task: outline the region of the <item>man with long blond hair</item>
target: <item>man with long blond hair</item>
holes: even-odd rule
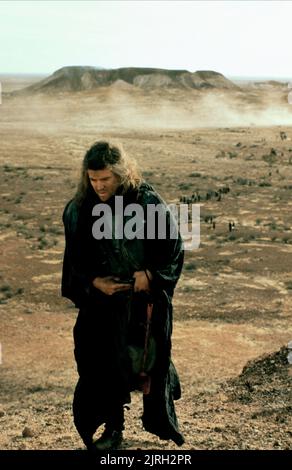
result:
[[[172,297],[182,269],[183,257],[182,241],[173,216],[166,204],[154,189],[142,179],[135,160],[129,158],[120,146],[104,141],[98,141],[85,154],[78,188],[74,198],[66,205],[63,216],[66,241],[64,257],[62,283],[62,295],[73,301],[79,312],[74,329],[75,357],[79,376],[74,395],[73,405],[74,423],[88,450],[106,450],[118,448],[122,442],[124,425],[124,406],[131,401],[130,392],[139,388],[143,393],[144,410],[142,418],[144,429],[166,440],[171,439],[179,445],[185,442],[178,426],[173,400],[180,398],[180,386],[178,376],[171,359],[172,309]],[[137,344],[140,340],[139,347],[143,349],[143,370],[134,370],[132,353],[138,351],[138,347],[131,350],[129,343]],[[154,227],[155,216],[149,219],[148,215],[159,206],[159,219],[164,219],[164,231]],[[94,441],[92,436],[103,423],[106,427],[100,438]],[[153,355],[145,370],[147,356]],[[137,215],[131,218],[133,211]],[[141,386],[142,375],[144,382]]]

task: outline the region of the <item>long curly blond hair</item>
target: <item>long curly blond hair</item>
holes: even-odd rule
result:
[[[120,178],[120,183],[119,194],[125,194],[129,189],[134,190],[138,188],[142,181],[142,177],[135,160],[127,156],[120,144],[113,144],[107,141],[96,141],[85,154],[82,165],[81,175],[76,193],[74,198],[77,204],[81,204],[91,189],[91,186],[88,175],[88,170],[95,170],[110,169],[114,174]]]

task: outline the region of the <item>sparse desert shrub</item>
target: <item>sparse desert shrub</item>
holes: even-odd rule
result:
[[[184,266],[184,269],[188,271],[196,270],[196,264],[193,262],[188,262],[190,263],[186,263]]]
[[[189,177],[201,177],[201,173],[197,172],[194,172],[190,173]]]
[[[240,177],[238,178],[237,178],[236,182],[241,185],[247,185],[249,182],[249,180],[245,178]]]
[[[266,181],[261,181],[259,184],[260,187],[271,187],[272,185],[270,182]]]
[[[62,229],[58,226],[50,226],[49,228],[48,226],[47,232],[51,233],[52,234],[59,235],[63,235],[63,229]]]
[[[17,235],[23,236],[24,238],[29,239],[33,236],[30,230],[27,226],[23,225],[17,229]]]
[[[5,166],[4,164],[4,172],[12,172],[13,171],[13,167],[10,166],[6,164]]]
[[[221,158],[225,158],[226,156],[225,152],[221,150],[220,152],[215,155],[215,157],[216,159]]]
[[[0,287],[0,292],[7,292],[11,291],[11,286],[9,284],[5,284],[1,286]]]
[[[179,186],[179,189],[183,190],[187,190],[191,188],[191,185],[188,183],[179,183],[178,188]]]
[[[232,241],[236,240],[236,235],[233,233],[231,233],[228,237],[227,239],[230,241]]]
[[[225,257],[223,259],[219,259],[215,261],[215,263],[221,266],[228,265],[230,264],[230,259]]]
[[[235,152],[228,152],[229,158],[232,159],[237,157],[239,155]]]
[[[5,303],[7,302],[5,301],[13,296],[13,290],[9,284],[2,284],[4,285],[0,286],[0,304]]]
[[[263,155],[262,158],[264,161],[270,165],[273,165],[275,162],[276,164],[277,158],[275,154],[269,154],[267,155]]]
[[[276,223],[275,222],[271,222],[273,223],[267,224],[270,226],[271,230],[277,230],[277,228],[278,228]]]
[[[265,223],[264,226],[266,227],[270,227],[271,230],[277,230],[278,228],[278,227],[275,221],[270,221],[272,222]]]
[[[186,285],[188,286],[183,286],[182,289],[182,291],[186,293],[191,292],[192,292],[196,289],[192,286]]]
[[[249,234],[245,234],[241,239],[242,242],[244,243],[248,243],[256,238],[257,237],[253,234],[251,233]]]
[[[285,285],[287,289],[292,290],[292,280],[289,280],[285,282]]]
[[[43,236],[38,238],[39,243],[38,247],[39,249],[43,249],[48,246],[48,242]]]

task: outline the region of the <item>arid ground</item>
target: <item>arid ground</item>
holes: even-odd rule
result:
[[[127,152],[138,160],[146,180],[154,185],[168,203],[178,203],[181,197],[196,200],[201,210],[201,242],[199,248],[186,252],[184,269],[174,297],[173,359],[181,378],[183,395],[176,405],[181,428],[186,438],[185,449],[292,449],[292,432],[291,367],[287,360],[287,343],[291,340],[292,278],[292,126],[292,106],[284,103],[284,91],[275,85],[262,90],[260,86],[244,91],[220,91],[184,94],[182,90],[139,90],[121,82],[98,90],[53,95],[3,96],[0,108],[1,254],[1,275],[0,279],[2,363],[0,367],[0,449],[82,449],[83,445],[73,425],[71,403],[77,377],[73,355],[72,330],[77,313],[69,301],[60,297],[60,285],[64,240],[61,217],[64,206],[74,193],[84,152],[94,141],[103,138],[121,142]],[[132,393],[131,409],[127,412],[124,449],[176,449],[175,444],[161,440],[141,429],[141,394]],[[7,78],[2,83],[4,92],[21,86]]]

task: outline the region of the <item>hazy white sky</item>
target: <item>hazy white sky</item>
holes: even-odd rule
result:
[[[229,76],[262,76],[292,78],[292,1],[153,1],[143,1],[0,1],[0,73],[51,73],[64,65],[89,65],[110,68],[129,66],[195,70],[214,70]]]

